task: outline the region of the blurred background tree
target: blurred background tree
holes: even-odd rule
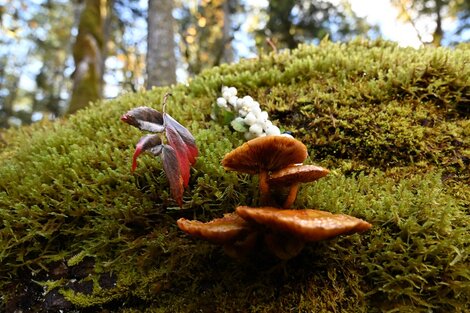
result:
[[[239,30],[240,26],[239,22],[235,22],[231,16],[244,13],[244,8],[240,4],[238,0],[203,0],[201,1],[179,1],[177,11],[177,19],[179,27],[179,45],[182,61],[189,75],[195,75],[199,73],[204,69],[219,65],[222,63],[229,63],[233,61],[235,52],[232,44],[234,33]]]
[[[1,28],[3,34],[0,38],[0,108],[0,127],[7,127],[12,124],[17,125],[46,117],[53,119],[60,115],[61,110],[67,106],[67,98],[66,94],[70,89],[70,84],[62,78],[71,70],[72,63],[66,61],[71,52],[71,31],[74,21],[73,7],[66,1],[49,1],[42,4],[27,0],[19,1],[11,0],[8,5],[2,7],[0,16]],[[20,87],[20,81],[26,81],[26,87]]]
[[[420,41],[424,44],[431,44],[435,46],[441,46],[445,35],[449,37],[447,41],[451,43],[459,42],[459,39],[453,39],[450,37],[459,37],[465,31],[470,29],[470,1],[466,0],[393,0],[394,5],[398,7],[400,13],[399,17],[413,26],[419,37]],[[443,24],[446,18],[457,20],[458,25],[453,33],[447,34],[444,33]],[[419,31],[418,24],[423,17],[427,18],[432,22],[427,22],[425,31]]]
[[[0,72],[0,127],[26,124],[44,119],[53,119],[66,113],[71,113],[85,106],[91,101],[101,99],[103,94],[103,84],[108,88],[136,91],[143,83],[145,56],[137,46],[146,40],[144,34],[135,35],[132,31],[133,25],[145,26],[145,12],[138,4],[140,0],[11,0],[7,5],[0,5]]]
[[[306,43],[317,42],[326,36],[335,41],[342,41],[349,40],[358,35],[366,35],[373,27],[366,22],[364,18],[359,18],[351,9],[348,1],[342,1],[336,4],[330,1],[290,0],[270,0],[267,9],[267,21],[264,28],[257,30],[257,44],[262,46],[266,38],[270,38],[276,47],[287,48],[291,49],[296,48],[299,43]]]
[[[244,57],[254,57],[262,51],[269,49],[295,48],[299,43],[317,43],[326,36],[335,41],[345,41],[357,36],[377,38],[381,35],[377,25],[371,25],[366,18],[357,14],[354,6],[363,2],[356,0],[278,0],[264,1],[242,0],[10,0],[0,4],[0,128],[27,124],[44,119],[54,119],[67,113],[72,113],[93,101],[113,97],[125,92],[135,92],[141,88],[174,83],[176,78],[183,81],[207,68],[228,62],[235,62]],[[413,26],[423,44],[452,45],[468,40],[470,28],[470,0],[389,0],[397,12],[397,17]],[[152,20],[160,21],[160,26],[152,26]],[[267,38],[272,46],[266,46]],[[450,32],[448,25],[453,25]]]
[[[147,53],[146,60],[147,80],[146,84],[149,90],[152,86],[163,86],[176,83],[176,65],[174,27],[174,20],[172,15],[173,9],[173,0],[148,0],[147,29]]]
[[[75,70],[72,75],[73,88],[72,88],[70,104],[68,108],[68,113],[73,113],[84,107],[90,102],[101,99],[102,91],[104,66],[104,62],[106,58],[106,43],[109,37],[109,28],[112,0],[86,0],[79,1],[78,5],[83,5],[80,15],[78,27],[78,32],[73,45],[73,57],[75,66]]]

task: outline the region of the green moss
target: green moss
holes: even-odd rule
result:
[[[168,107],[169,113],[193,131],[200,150],[200,156],[192,172],[189,190],[185,192],[183,209],[177,209],[171,198],[160,160],[150,156],[142,156],[135,174],[129,172],[134,145],[143,134],[119,121],[120,115],[133,107],[145,105],[161,109],[160,102],[167,89],[161,88],[95,104],[68,119],[4,133],[0,167],[0,284],[3,306],[34,310],[59,308],[44,300],[42,285],[46,286],[49,297],[67,309],[91,308],[125,312],[191,312],[201,310],[209,312],[264,312],[297,310],[303,312],[399,312],[464,312],[470,309],[469,219],[470,195],[470,81],[469,50],[464,47],[453,49],[406,49],[387,42],[356,41],[346,44],[322,43],[318,46],[303,46],[299,49],[211,69],[196,77],[187,85],[175,86]],[[220,247],[189,238],[176,228],[175,221],[181,217],[209,220],[231,211],[239,204],[255,205],[257,201],[257,180],[249,176],[225,172],[219,164],[224,154],[242,143],[240,135],[210,120],[209,113],[222,85],[236,85],[240,95],[250,95],[261,102],[277,125],[292,132],[309,147],[310,161],[327,167],[333,171],[328,177],[301,189],[295,206],[345,213],[365,219],[374,225],[370,232],[308,245],[298,257],[282,264],[265,251],[259,251],[239,263],[227,257]]]

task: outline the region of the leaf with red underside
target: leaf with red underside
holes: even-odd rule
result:
[[[132,172],[136,169],[137,165],[137,159],[140,154],[146,151],[150,152],[151,153],[156,156],[160,155],[163,147],[161,139],[159,135],[145,135],[140,139],[136,146],[136,149],[133,156],[132,168],[131,169]]]
[[[172,147],[168,145],[164,145],[162,149],[162,154],[163,168],[167,177],[169,181],[170,188],[170,192],[173,198],[181,208],[183,203],[182,198],[184,190],[183,183],[183,178],[182,178],[176,151]]]
[[[190,174],[190,162],[188,158],[188,150],[183,140],[176,130],[170,126],[172,125],[166,124],[166,136],[168,140],[169,144],[175,151],[176,155],[179,165],[183,182],[184,187],[188,186]]]
[[[164,132],[163,118],[163,114],[158,111],[152,108],[148,107],[138,107],[129,111],[121,116],[121,120],[126,123],[142,130],[153,132]]]
[[[198,149],[196,145],[195,139],[188,129],[187,129],[169,115],[165,113],[163,115],[164,122],[167,128],[170,127],[176,131],[182,139],[185,145],[187,152],[187,157],[192,166],[196,162],[196,158],[198,155]]]

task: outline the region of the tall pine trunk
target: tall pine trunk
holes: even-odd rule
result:
[[[233,37],[232,33],[231,19],[230,0],[225,0],[222,5],[223,15],[223,24],[222,45],[223,52],[222,59],[222,63],[233,63],[234,55],[232,47],[232,43]]]
[[[73,113],[82,108],[88,105],[89,102],[98,100],[102,98],[103,70],[102,66],[104,58],[103,53],[105,44],[104,33],[104,24],[107,14],[108,9],[107,0],[85,0],[85,5],[81,14],[78,29],[78,33],[73,48],[73,56],[75,64],[75,71],[73,75],[73,88],[68,113]]]
[[[147,79],[146,86],[149,90],[153,86],[163,86],[176,83],[176,62],[174,36],[174,29],[172,12],[173,6],[173,0],[148,0],[148,33],[147,42],[148,46],[147,51]]]

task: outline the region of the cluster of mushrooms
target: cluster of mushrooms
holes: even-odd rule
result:
[[[297,196],[299,184],[317,180],[327,175],[330,171],[319,166],[302,164],[308,156],[306,146],[299,141],[289,136],[279,135],[273,135],[256,138],[249,141],[227,154],[221,162],[225,169],[259,176],[260,207],[238,206],[234,212],[225,214],[224,216],[205,223],[195,220],[180,218],[177,222],[179,228],[190,235],[221,245],[229,256],[237,258],[243,258],[258,245],[264,243],[269,250],[281,259],[289,259],[300,253],[306,243],[328,239],[339,235],[356,233],[368,230],[372,226],[365,221],[345,214],[333,214],[325,211],[310,209],[290,209]],[[279,199],[279,194],[284,196]]]

